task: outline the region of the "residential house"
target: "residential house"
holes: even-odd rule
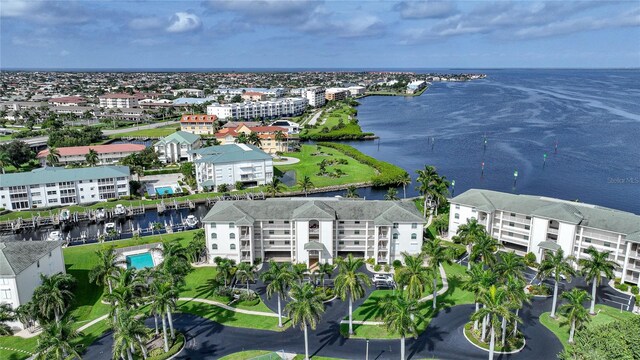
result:
[[[159,160],[165,163],[175,163],[187,161],[193,161],[192,151],[200,148],[202,144],[200,136],[189,132],[181,131],[177,131],[161,139],[153,145],[155,151],[158,155]]]
[[[256,133],[261,142],[259,146],[262,150],[270,154],[275,154],[279,152],[284,152],[288,151],[288,136],[287,129],[285,128],[274,126],[257,126],[251,127],[241,124],[236,128],[224,128],[218,131],[215,135],[221,145],[237,143],[237,137],[241,134],[248,136],[253,133]],[[279,131],[283,135],[283,139],[277,139]]]
[[[103,165],[116,164],[124,158],[130,155],[141,152],[146,148],[141,144],[108,144],[106,145],[78,146],[74,147],[65,147],[57,148],[58,152],[58,165],[81,164],[86,164],[86,155],[92,150],[96,151],[98,155],[98,164]],[[42,166],[46,166],[49,149],[46,149],[39,152],[36,157],[40,162]]]
[[[218,118],[216,115],[196,114],[192,115],[186,114],[182,116],[180,122],[181,126],[181,130],[185,132],[189,132],[198,135],[215,135],[218,124]]]

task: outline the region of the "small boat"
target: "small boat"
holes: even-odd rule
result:
[[[117,216],[121,217],[126,215],[126,208],[121,204],[117,204],[114,209],[114,215]]]
[[[95,212],[95,218],[97,222],[101,222],[105,220],[106,214],[104,208],[97,208]]]
[[[50,232],[47,238],[47,241],[59,241],[63,239],[62,233],[59,231],[54,231]]]
[[[60,221],[65,222],[69,220],[71,216],[70,217],[70,212],[68,209],[64,209],[60,211],[59,219]]]
[[[186,219],[184,221],[185,225],[189,228],[193,228],[197,227],[199,220],[193,215],[188,215]]]
[[[116,231],[116,224],[112,222],[105,224],[105,229],[104,227],[105,234],[108,234],[114,231]]]

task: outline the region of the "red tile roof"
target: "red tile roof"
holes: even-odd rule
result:
[[[84,146],[70,147],[62,147],[57,149],[60,156],[73,156],[84,155],[88,154],[90,149],[94,150],[99,154],[110,153],[133,152],[143,151],[145,148],[145,146],[140,144],[109,144],[105,145]],[[46,157],[49,153],[48,149],[39,152],[36,158],[42,158]]]
[[[192,115],[182,115],[180,122],[186,122],[193,123],[191,122],[200,123],[212,123],[216,121],[218,119],[216,115],[196,114]]]

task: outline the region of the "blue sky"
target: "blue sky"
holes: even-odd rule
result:
[[[640,67],[640,1],[422,1],[274,1],[268,0],[124,1],[82,0],[75,1],[0,0],[0,68],[362,68],[421,68],[570,67]]]

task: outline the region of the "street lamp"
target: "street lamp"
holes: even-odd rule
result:
[[[365,360],[368,360],[369,358],[369,339],[366,339],[366,353]]]
[[[455,180],[452,180],[451,182],[452,192],[452,196],[454,196],[455,192]]]

